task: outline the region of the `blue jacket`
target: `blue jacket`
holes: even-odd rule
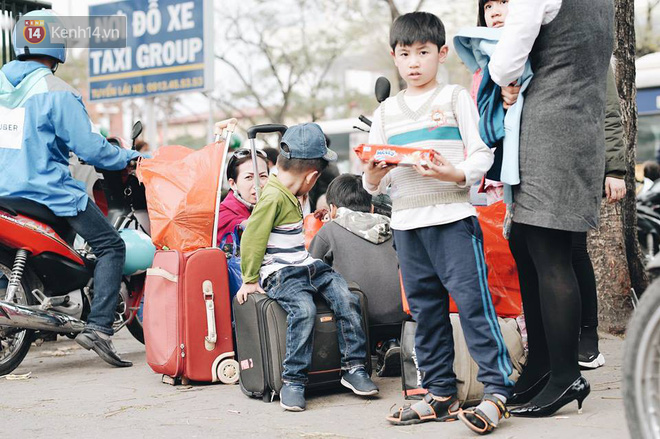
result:
[[[22,197],[45,205],[58,216],[75,216],[86,208],[88,199],[83,183],[72,178],[69,168],[69,151],[74,152],[77,156],[91,165],[110,170],[122,170],[131,159],[139,157],[138,152],[122,149],[109,143],[93,126],[78,92],[53,74],[45,65],[33,61],[13,61],[3,66],[0,73],[0,196]]]
[[[521,86],[520,94],[516,103],[506,113],[504,117],[504,135],[502,151],[502,159],[501,182],[510,185],[516,185],[520,183],[519,166],[519,146],[521,117],[524,103],[524,94],[532,79],[533,75],[529,62],[527,62],[524,72],[518,82]],[[483,27],[471,27],[460,30],[454,38],[454,44],[457,52],[465,64],[473,73],[480,68],[487,72],[487,65],[503,30]],[[493,87],[487,87],[482,83],[479,90],[478,102],[482,102],[486,99],[502,99],[493,92]],[[499,123],[497,119],[489,121],[484,121],[484,126],[488,126],[488,123]],[[484,104],[483,108],[494,108]],[[485,74],[484,79],[489,76]],[[483,96],[482,93],[489,93]]]

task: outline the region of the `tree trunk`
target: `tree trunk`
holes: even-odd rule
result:
[[[616,33],[614,53],[617,61],[616,72],[617,86],[621,103],[622,122],[625,128],[626,148],[626,164],[627,172],[626,179],[627,193],[622,203],[623,217],[623,229],[627,261],[630,275],[631,285],[637,294],[641,294],[648,285],[648,277],[645,271],[641,252],[636,233],[637,224],[635,190],[635,166],[636,160],[637,124],[635,46],[636,42],[635,33],[635,19],[634,0],[615,0],[615,23]]]
[[[621,212],[621,203],[611,204],[603,199],[600,214],[600,226],[598,230],[593,231],[588,234],[588,245],[590,257],[593,265],[597,284],[599,311],[599,325],[602,330],[615,334],[623,334],[633,308],[630,293],[630,279],[626,259],[626,252],[623,231],[623,224]]]

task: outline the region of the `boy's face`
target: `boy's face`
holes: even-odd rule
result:
[[[505,22],[508,12],[508,0],[493,0],[491,1],[487,1],[484,5],[484,16],[487,27],[492,28],[499,28],[504,26]]]
[[[448,49],[446,45],[440,48],[435,44],[430,42],[422,43],[417,42],[409,46],[399,44],[391,54],[394,58],[394,62],[401,76],[405,81],[409,88],[418,89],[422,89],[431,83],[435,82],[439,64],[444,63],[447,57]]]

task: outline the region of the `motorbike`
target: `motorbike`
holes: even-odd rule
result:
[[[660,365],[660,255],[656,255],[646,266],[650,278],[654,279],[636,304],[633,316],[628,326],[624,348],[623,365],[622,369],[623,375],[622,386],[625,412],[630,436],[634,438],[645,439],[660,439],[660,401],[657,396],[660,391],[660,376],[658,372]]]
[[[0,197],[0,300],[0,376],[7,375],[19,366],[27,354],[33,341],[40,342],[64,335],[73,338],[84,329],[94,295],[94,278],[95,258],[87,244],[77,245],[76,234],[67,222],[56,216],[45,206],[27,199]],[[95,201],[107,216],[109,222],[119,231],[126,229],[138,230],[148,235],[149,227],[144,189],[130,171],[131,165],[122,171],[96,170],[101,178],[95,185]],[[141,274],[123,276],[113,328],[116,332],[125,326],[137,340],[144,343],[141,320],[141,308],[145,275]],[[133,127],[131,135],[134,145],[143,128],[139,120]],[[118,145],[120,141],[116,138],[107,140]]]
[[[637,195],[637,221],[638,219],[637,231],[638,239],[643,253],[645,257],[645,262],[649,263],[660,250],[660,181],[657,181],[647,190]]]

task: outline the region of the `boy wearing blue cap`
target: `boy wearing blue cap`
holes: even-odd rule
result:
[[[284,384],[280,393],[280,404],[286,411],[303,411],[305,407],[304,390],[312,358],[312,341],[316,310],[313,300],[313,294],[321,294],[333,311],[337,321],[343,373],[341,383],[358,395],[367,396],[378,394],[378,389],[365,370],[366,337],[361,324],[361,317],[358,297],[349,291],[346,281],[328,265],[311,257],[304,246],[302,209],[297,198],[307,194],[329,162],[336,161],[337,154],[327,148],[324,134],[318,124],[308,123],[290,127],[282,138],[280,154],[277,161],[278,174],[270,176],[253,211],[242,239],[242,261],[243,285],[236,295],[242,305],[250,293],[261,292],[276,300],[288,314],[286,349],[282,377]],[[261,277],[263,288],[258,284]]]

